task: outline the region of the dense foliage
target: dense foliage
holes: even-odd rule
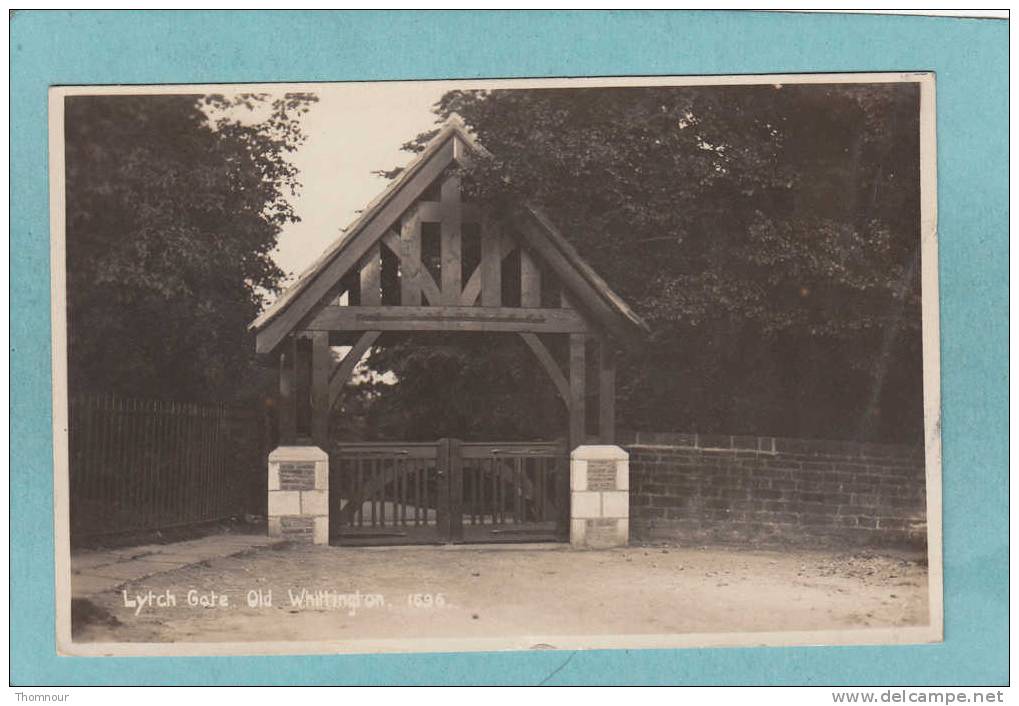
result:
[[[253,365],[253,339],[245,329],[283,277],[270,255],[282,226],[297,219],[288,200],[299,186],[298,175],[287,157],[301,144],[300,117],[314,98],[302,93],[275,99],[262,95],[224,96],[74,96],[66,99],[66,223],[70,385],[72,393],[99,391],[170,399],[223,401],[255,396],[266,373]]]
[[[919,256],[919,101],[916,84],[800,85],[778,86],[471,91],[447,93],[435,108],[441,118],[457,111],[495,157],[476,161],[465,176],[477,199],[496,209],[508,198],[540,204],[585,257],[650,324],[654,332],[643,351],[624,355],[620,372],[619,424],[629,428],[915,441],[922,430]],[[393,370],[401,381],[416,377],[432,381],[382,388],[376,408],[427,410],[429,434],[439,418],[448,431],[461,417],[497,436],[503,431],[542,436],[543,415],[532,415],[529,389],[549,386],[541,374],[521,377],[504,361],[477,354],[500,350],[494,343],[478,343],[411,353],[405,346],[375,355],[375,365]],[[476,389],[434,405],[445,383],[445,367],[469,379],[519,379],[514,395],[494,390],[479,404]],[[508,430],[505,419],[535,419],[531,430]],[[419,150],[430,132],[405,145]]]

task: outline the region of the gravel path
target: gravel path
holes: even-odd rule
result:
[[[286,546],[260,548],[128,582],[117,590],[94,593],[73,638],[78,642],[185,642],[316,641],[410,638],[476,638],[511,636],[754,632],[822,630],[925,625],[928,613],[926,569],[910,556],[804,551],[784,552],[720,548],[635,547],[603,551],[572,551],[566,548],[467,548],[463,547],[343,548]]]

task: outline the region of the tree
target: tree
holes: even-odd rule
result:
[[[300,186],[297,172],[287,158],[303,141],[299,118],[316,98],[304,93],[275,98],[254,94],[235,97],[182,95],[72,96],[65,103],[67,284],[69,333],[69,377],[71,393],[98,391],[193,401],[222,401],[249,398],[257,393],[264,373],[253,365],[253,343],[245,328],[278,288],[282,274],[270,256],[283,225],[298,220],[288,200]]]
[[[475,198],[497,211],[509,199],[540,205],[593,266],[649,321],[654,333],[642,353],[626,355],[620,375],[620,424],[625,427],[913,441],[922,431],[919,259],[919,93],[916,84],[794,85],[724,87],[644,87],[449,92],[435,106],[440,118],[458,111],[495,157],[475,161],[463,174]],[[427,403],[396,385],[388,393],[411,406]],[[404,146],[415,151],[434,133],[426,133]],[[396,356],[385,361],[401,376]]]

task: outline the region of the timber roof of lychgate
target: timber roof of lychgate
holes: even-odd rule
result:
[[[490,154],[470,133],[459,115],[453,114],[424,148],[360,214],[322,254],[268,307],[249,326],[249,330],[260,331],[300,301],[303,295],[316,280],[322,277],[331,264],[358,240],[357,235],[369,225],[390,202],[401,193],[421,170],[433,160],[446,158],[451,162],[464,156]],[[618,333],[627,329],[635,333],[648,332],[648,325],[608,285],[580,255],[539,208],[525,204],[516,209],[515,215],[528,222],[528,237],[542,239],[542,243],[531,243],[552,246],[542,248],[550,266],[563,278],[567,269],[579,276],[567,278],[576,284],[570,288],[582,306],[593,312],[609,312],[615,321],[604,320],[610,314],[602,315],[602,325]],[[471,155],[457,156],[458,139]],[[455,145],[454,150],[442,149],[451,139]]]

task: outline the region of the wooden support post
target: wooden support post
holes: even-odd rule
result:
[[[420,220],[417,208],[412,208],[404,217],[401,227],[402,250],[401,255],[401,306],[419,306],[421,302],[421,289],[419,281],[419,273],[422,266],[421,253],[421,233]]]
[[[570,451],[585,443],[586,437],[586,384],[585,380],[586,366],[585,352],[586,348],[586,334],[575,333],[570,335],[570,365],[569,369],[570,381],[570,401],[569,408],[570,430]]]
[[[380,246],[377,241],[369,249],[363,260],[360,275],[360,301],[362,306],[381,306],[381,257]]]
[[[329,342],[329,333],[325,331],[316,331],[311,333],[312,347],[312,372],[310,389],[311,405],[311,431],[314,442],[319,448],[328,451],[329,440],[330,396],[329,376],[332,371],[333,364]]]
[[[616,366],[615,351],[607,339],[603,338],[599,340],[599,431],[600,443],[604,445],[611,445],[615,443],[615,388]]]
[[[569,414],[569,437],[567,455],[586,442],[586,354],[587,334],[574,333],[569,336],[569,385],[570,389]],[[557,533],[561,538],[569,536],[571,512],[571,480],[569,471],[559,474],[557,496],[561,499],[559,516],[557,520]]]
[[[460,204],[460,178],[454,175],[447,178],[441,186],[441,287],[443,303],[450,305],[459,305],[462,293],[461,226],[462,219]]]
[[[279,386],[278,407],[279,445],[286,446],[296,444],[296,381],[295,376],[296,344],[295,339],[291,338],[283,343],[279,359]]]
[[[526,248],[521,248],[520,256],[521,276],[521,308],[541,308],[541,271],[536,262]]]

